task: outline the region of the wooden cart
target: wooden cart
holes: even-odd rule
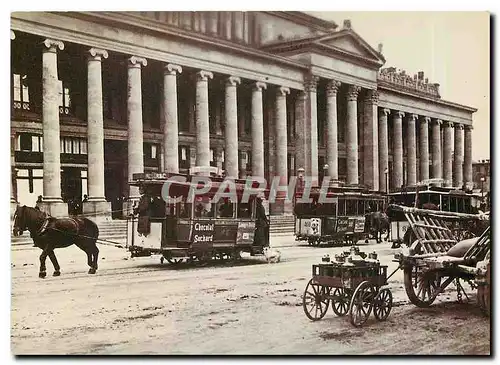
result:
[[[374,256],[368,260],[359,260],[354,263],[348,261],[357,250],[357,246],[351,246],[351,255],[345,255],[337,258],[335,262],[312,265],[312,276],[305,289],[303,297],[303,308],[306,315],[309,319],[315,321],[324,317],[330,304],[334,313],[338,316],[349,314],[350,322],[357,327],[362,326],[368,319],[372,311],[377,320],[382,321],[387,318],[392,308],[392,292],[387,288],[381,288],[387,284],[387,266],[380,265]]]
[[[404,214],[411,228],[406,239],[407,245],[402,252],[394,256],[404,271],[404,279],[405,289],[410,301],[418,307],[427,307],[431,305],[439,294],[443,292],[454,281],[457,291],[458,300],[461,301],[463,294],[467,297],[460,280],[468,282],[473,288],[477,287],[478,304],[488,315],[490,310],[490,227],[486,228],[481,236],[458,243],[457,238],[450,226],[450,220],[459,221],[465,219],[471,224],[470,215],[455,213],[423,210],[399,206],[390,206]],[[475,219],[483,223],[482,216],[477,215]]]

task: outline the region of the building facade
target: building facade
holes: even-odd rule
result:
[[[438,84],[430,83],[421,72],[412,77],[394,68],[386,67],[381,47],[374,49],[353,30],[347,19],[342,26],[299,12],[28,12],[11,14],[12,113],[11,124],[12,202],[31,205],[42,195],[41,208],[56,216],[67,215],[69,201],[89,197],[83,204],[83,213],[101,215],[120,210],[123,200],[137,199],[138,191],[127,184],[133,173],[148,171],[187,171],[194,166],[217,166],[233,177],[260,176],[269,179],[278,175],[285,182],[302,167],[305,174],[319,180],[326,174],[332,178],[382,191],[398,188],[431,178],[442,178],[446,186],[472,186],[472,116],[476,109],[440,99]],[[270,213],[281,214],[285,208],[277,204]]]
[[[473,189],[477,191],[481,192],[485,194],[490,192],[491,168],[490,162],[489,158],[484,160],[474,161],[472,165],[473,175]]]

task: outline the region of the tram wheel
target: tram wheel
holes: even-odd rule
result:
[[[342,316],[346,315],[349,309],[349,303],[350,299],[349,294],[344,288],[335,288],[332,295],[331,300],[331,306],[334,313],[338,316]]]
[[[378,292],[375,298],[373,310],[374,315],[377,320],[381,321],[385,321],[389,315],[391,311],[393,302],[392,294],[390,290],[385,288]]]
[[[307,285],[303,295],[303,308],[306,315],[310,320],[315,321],[319,320],[324,317],[328,309],[328,306],[330,302],[329,296],[331,288],[312,283],[312,279],[311,278]]]
[[[171,257],[167,258],[167,262],[174,265],[177,265],[183,262],[185,260],[182,258],[169,258]]]
[[[357,286],[351,299],[349,310],[350,317],[350,321],[353,326],[358,327],[362,326],[368,319],[373,307],[373,304],[376,293],[375,287],[367,281],[364,281]]]

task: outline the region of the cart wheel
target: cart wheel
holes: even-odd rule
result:
[[[362,326],[367,320],[371,312],[373,307],[373,303],[376,293],[375,289],[368,281],[364,281],[357,286],[351,299],[349,311],[351,324],[356,327]]]
[[[436,270],[423,272],[419,272],[417,266],[409,266],[404,268],[404,280],[405,290],[410,301],[415,305],[422,308],[429,307],[434,301],[440,292],[441,278]]]
[[[375,298],[373,308],[373,312],[376,319],[380,321],[385,321],[390,313],[392,306],[393,300],[391,291],[386,288],[379,291]]]
[[[311,321],[316,321],[324,317],[327,311],[330,300],[329,295],[331,288],[318,285],[319,284],[313,284],[311,279],[308,283],[304,292],[303,299],[303,308],[306,315]]]
[[[167,258],[167,262],[174,265],[177,265],[183,262],[184,261],[183,258]]]
[[[332,309],[337,316],[342,316],[346,315],[349,309],[349,303],[350,299],[349,295],[344,288],[335,288],[331,300],[331,305]]]

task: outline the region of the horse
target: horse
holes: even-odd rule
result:
[[[367,227],[367,231],[371,233],[375,236],[376,243],[382,243],[382,235],[385,231],[387,234],[384,240],[387,241],[389,237],[390,222],[387,214],[377,211],[375,212],[369,213],[365,215],[365,220]]]
[[[45,263],[48,255],[54,267],[54,271],[53,276],[60,276],[60,268],[54,252],[54,248],[63,248],[68,247],[74,244],[81,249],[87,254],[89,269],[88,274],[95,274],[98,268],[97,264],[99,251],[96,244],[99,234],[99,230],[96,224],[89,219],[77,217],[59,218],[50,217],[45,213],[35,208],[24,206],[18,206],[14,215],[14,220],[13,235],[16,236],[22,235],[23,231],[28,230],[34,242],[34,246],[41,249],[39,278],[46,278],[46,268]]]

